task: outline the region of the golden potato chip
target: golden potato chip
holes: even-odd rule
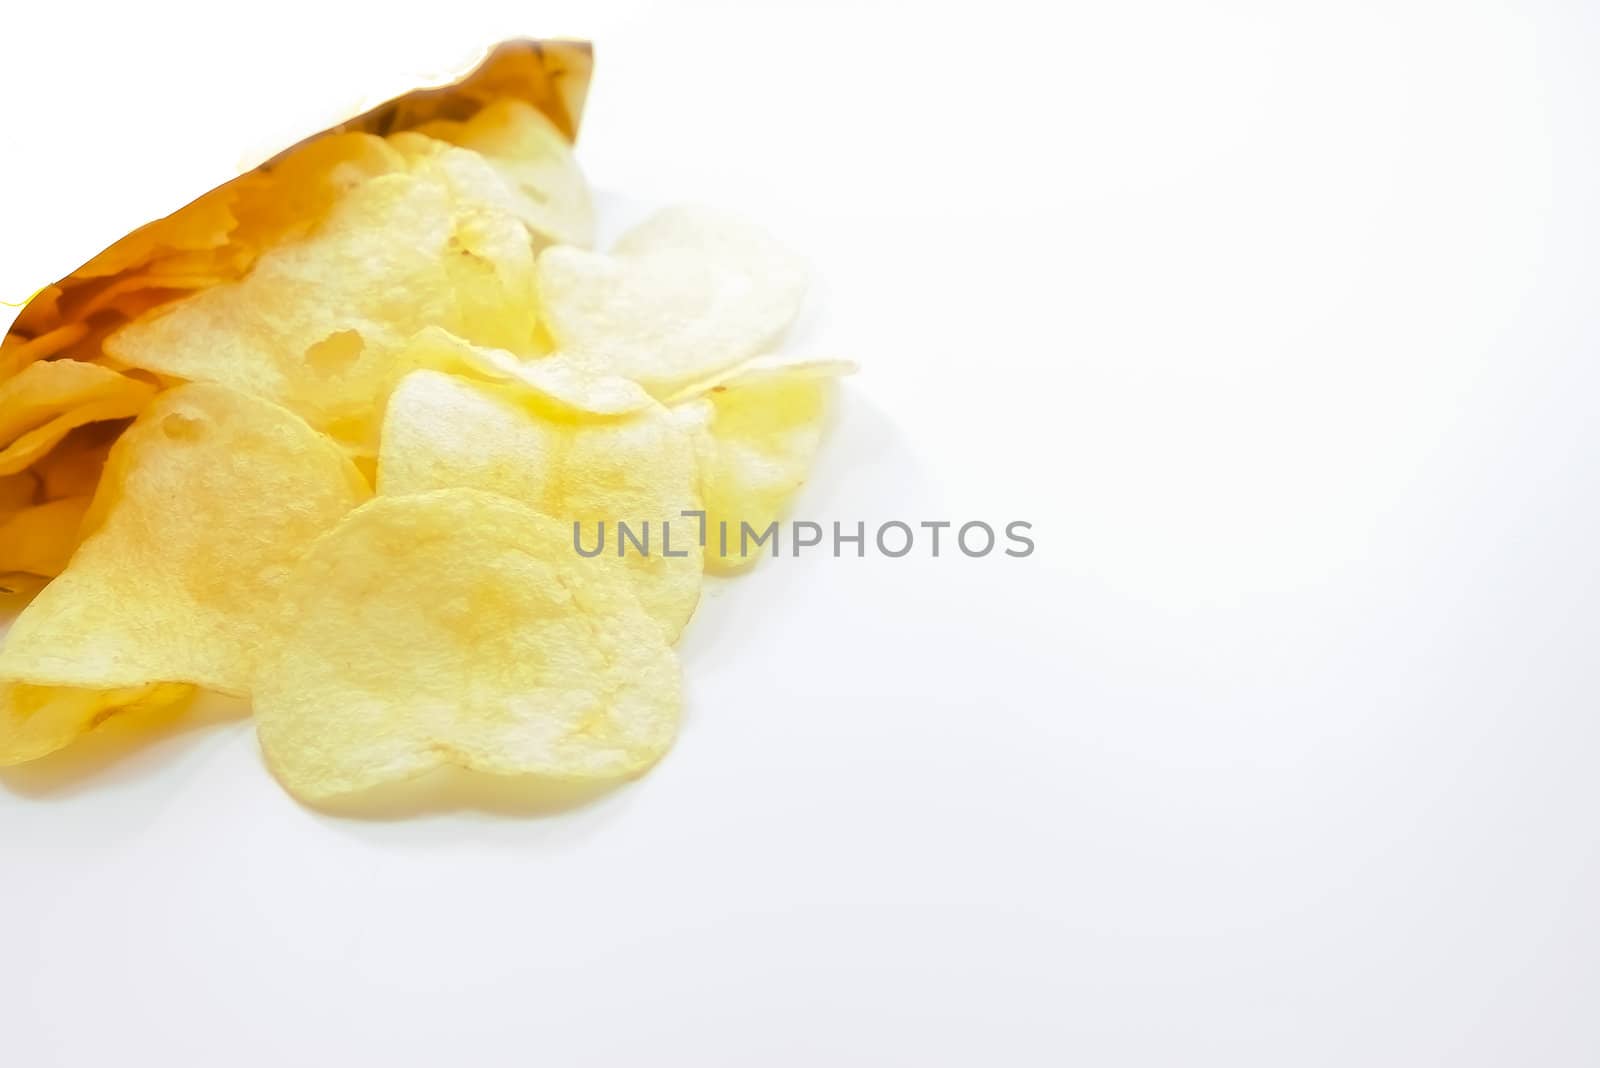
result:
[[[63,748],[111,716],[168,709],[192,695],[194,687],[178,684],[158,684],[104,691],[0,683],[0,767],[32,761]]]
[[[68,411],[94,402],[147,392],[144,384],[128,378],[113,370],[90,363],[66,359],[32,363],[14,377],[0,384],[0,445],[8,444],[27,431],[35,428]]]
[[[436,370],[528,390],[538,400],[579,414],[620,415],[638,411],[655,405],[650,395],[634,382],[616,376],[593,374],[560,355],[524,359],[504,350],[471,344],[439,328],[430,327],[415,336],[401,362],[411,368]]]
[[[455,242],[450,195],[439,183],[403,173],[375,177],[351,189],[316,233],[265,253],[242,281],[206,289],[112,335],[105,343],[107,354],[122,363],[180,379],[212,381],[279,402],[357,451],[374,449],[384,400],[406,369],[396,357],[423,326],[438,325],[471,340],[487,309],[475,305],[473,322],[465,322],[450,260],[473,255]],[[526,302],[509,302],[494,314],[509,320],[532,320],[533,310]]]
[[[415,132],[477,152],[494,168],[513,197],[512,210],[541,244],[591,245],[594,238],[594,216],[588,185],[576,162],[570,143],[546,115],[524,101],[508,98],[491,102],[466,122],[438,121],[419,126]]]
[[[0,382],[4,382],[35,362],[54,356],[80,341],[89,333],[89,325],[81,322],[73,322],[55,328],[29,340],[20,340],[17,334],[7,337],[4,346],[0,348]]]
[[[237,223],[232,208],[239,190],[231,183],[213,190],[168,216],[138,229],[99,254],[74,273],[73,278],[86,279],[119,274],[147,263],[165,253],[213,249],[226,244]]]
[[[682,687],[676,658],[653,620],[644,612],[614,561],[583,558],[573,551],[567,526],[497,495],[465,488],[422,494],[375,498],[315,544],[286,581],[280,630],[253,687],[258,734],[266,761],[291,794],[318,803],[449,765],[496,774],[606,783],[636,774],[661,758],[676,735]]]
[[[271,403],[210,384],[193,384],[163,393],[117,441],[84,526],[85,539],[67,568],[21,612],[0,652],[0,681],[109,691],[159,682],[195,683],[229,694],[245,693],[261,643],[264,622],[286,572],[310,542],[368,496],[364,481],[338,448],[288,411]]]
[[[123,419],[138,413],[156,393],[156,388],[148,383],[124,376],[129,385],[118,395],[78,406],[23,434],[0,450],[0,476],[14,474],[31,466],[47,454],[74,429],[96,422]]]
[[[100,288],[75,311],[80,317],[87,318],[106,310],[119,311],[129,307],[128,297],[137,296],[143,298],[136,307],[136,313],[144,313],[152,291],[166,291],[166,300],[172,299],[180,293],[202,289],[228,281],[236,276],[231,273],[223,273],[217,265],[212,265],[203,272],[183,274],[158,269],[159,263],[149,269],[111,278],[107,285]]]
[[[77,496],[24,507],[11,513],[0,513],[0,574],[23,573],[51,577],[60,573],[79,544],[80,527],[90,502],[89,496]]]
[[[762,378],[750,385],[721,388],[705,397],[672,410],[693,436],[698,459],[700,488],[706,514],[706,566],[709,571],[729,573],[753,563],[762,549],[742,537],[744,523],[750,525],[753,539],[783,515],[807,476],[825,426],[832,380],[807,374],[777,375]]]
[[[490,491],[513,499],[567,524],[572,553],[581,534],[587,551],[602,537],[610,537],[605,554],[620,558],[644,607],[673,641],[690,618],[699,599],[703,569],[698,520],[681,514],[698,509],[693,442],[660,405],[623,419],[573,420],[554,407],[539,405],[518,389],[473,382],[429,370],[409,375],[391,397],[378,458],[379,495],[409,494],[460,486]],[[624,544],[621,524],[633,539]]]
[[[624,237],[610,256],[560,245],[544,250],[538,261],[539,296],[546,326],[559,348],[593,368],[635,380],[659,397],[667,397],[769,349],[796,317],[806,288],[805,270],[798,260],[757,229],[694,208],[665,210]]]

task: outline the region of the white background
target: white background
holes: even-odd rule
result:
[[[196,188],[198,166],[273,145],[274,123],[352,104],[364,90],[512,33],[593,36],[599,60],[580,150],[613,234],[652,205],[694,198],[760,219],[812,259],[820,283],[794,347],[862,361],[799,514],[819,520],[1031,520],[1039,549],[1030,559],[770,560],[745,579],[711,588],[683,646],[689,710],[679,746],[648,778],[584,807],[532,814],[465,786],[406,818],[333,819],[296,806],[262,769],[249,723],[218,714],[156,738],[107,735],[0,781],[0,1057],[13,1065],[202,1064],[1584,1066],[1600,1063],[1599,610],[1596,600],[1600,238],[1600,8],[1576,2],[1033,4],[697,4],[691,11],[540,3],[354,7],[284,0],[247,9],[13,4],[0,28],[0,276],[14,300]]]

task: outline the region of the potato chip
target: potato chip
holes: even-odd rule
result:
[[[315,544],[285,583],[281,629],[253,687],[258,734],[267,763],[289,791],[307,802],[322,802],[451,765],[496,775],[607,783],[637,774],[659,759],[674,741],[681,704],[681,682],[676,657],[612,560],[585,559],[573,551],[567,526],[497,495],[464,488],[423,494],[375,498]]]
[[[130,379],[110,369],[89,363],[66,359],[32,363],[14,377],[0,384],[0,445],[8,444],[27,431],[35,428],[68,411],[91,403],[140,393],[145,384]]]
[[[115,277],[89,297],[75,312],[84,319],[107,310],[115,311],[128,307],[128,297],[137,296],[148,299],[152,291],[165,291],[169,300],[184,292],[191,292],[232,280],[234,274],[225,272],[217,265],[210,265],[203,272],[185,273],[159,270],[159,263],[143,271]],[[142,301],[138,309],[141,313],[146,309]]]
[[[20,340],[17,334],[6,338],[4,347],[0,347],[0,382],[4,382],[34,363],[54,356],[80,341],[89,333],[89,326],[81,322],[73,322],[58,327],[29,340]]]
[[[502,349],[473,345],[439,328],[431,327],[415,336],[401,362],[410,367],[442,371],[527,390],[536,399],[577,414],[620,415],[638,411],[655,405],[652,397],[634,382],[614,376],[593,374],[560,355],[524,359]]]
[[[549,118],[526,102],[509,98],[491,102],[466,122],[438,121],[419,126],[415,132],[480,153],[498,174],[513,197],[513,212],[541,244],[588,246],[594,241],[594,215],[588,185],[579,168],[569,142]]]
[[[594,207],[570,145],[587,81],[587,51],[526,42],[505,48],[463,83],[394,100],[296,147],[125,238],[31,301],[0,345],[0,578],[25,606],[0,649],[0,765],[31,760],[63,747],[111,716],[176,709],[200,687],[253,699],[263,755],[287,790],[317,804],[444,767],[569,783],[607,784],[643,772],[672,746],[681,709],[681,675],[671,647],[696,608],[706,571],[735,571],[770,545],[742,546],[741,530],[764,536],[793,500],[820,443],[831,379],[855,369],[846,361],[773,354],[805,298],[805,268],[761,231],[696,208],[668,209],[625,235],[608,255],[593,253]]]
[[[519,220],[520,199],[485,158],[476,153],[412,130],[392,136],[390,143],[405,160],[411,172],[445,184],[458,207],[504,217],[512,222],[517,245],[526,254],[531,268],[533,250],[526,226]]]
[[[194,687],[178,684],[157,684],[106,691],[87,690],[20,684],[0,684],[0,767],[32,761],[63,748],[111,716],[165,710],[193,695]]]
[[[806,478],[824,430],[831,380],[806,374],[779,374],[743,386],[722,388],[705,397],[672,410],[694,437],[699,467],[699,486],[706,514],[706,566],[711,572],[734,572],[754,562],[762,549],[742,538],[743,525],[748,524],[754,538],[782,516]]]
[[[513,213],[515,205],[502,181],[479,155],[447,144],[408,134],[403,136],[426,142],[431,147],[412,158],[412,172],[447,189],[454,221],[454,243],[468,255],[449,256],[446,262],[452,277],[451,284],[461,298],[460,321],[472,324],[474,340],[524,353],[536,344],[535,261],[526,230]]]
[[[379,456],[378,489],[380,495],[408,494],[462,486],[499,493],[567,524],[581,524],[589,549],[601,535],[601,523],[610,536],[609,556],[620,557],[644,607],[660,624],[669,640],[675,639],[692,614],[700,596],[702,567],[698,520],[681,515],[699,508],[692,441],[660,405],[626,418],[606,420],[571,419],[554,407],[539,405],[518,389],[473,382],[432,371],[418,371],[407,377],[391,398]],[[624,549],[618,524],[625,524],[634,539]]]
[[[0,512],[0,574],[21,573],[52,577],[62,572],[78,545],[80,528],[91,497],[78,496],[25,507],[8,514]]]
[[[76,428],[97,422],[123,419],[139,413],[156,393],[155,387],[146,382],[123,376],[129,384],[117,395],[78,406],[23,434],[0,450],[0,477],[16,473],[35,464]]]
[[[232,695],[247,691],[265,622],[284,575],[308,544],[367,496],[366,484],[338,448],[291,413],[269,402],[210,384],[193,384],[163,393],[117,441],[84,526],[85,539],[68,567],[19,615],[0,654],[0,681],[109,691],[161,682],[195,683]]]
[[[384,400],[406,369],[397,358],[411,337],[425,326],[440,325],[470,340],[491,309],[475,307],[474,323],[465,323],[450,261],[474,255],[455,242],[450,195],[440,184],[409,174],[388,174],[353,187],[315,234],[263,254],[251,274],[239,282],[206,289],[112,335],[106,342],[107,354],[127,364],[176,378],[217,382],[279,402],[357,451],[374,449]],[[527,301],[508,301],[493,316],[531,322],[534,311]]]
[[[800,262],[757,229],[694,208],[665,210],[624,237],[610,256],[560,245],[544,250],[538,261],[539,296],[546,325],[559,348],[593,368],[635,380],[659,397],[667,397],[769,349],[796,317],[806,289],[806,274]]]

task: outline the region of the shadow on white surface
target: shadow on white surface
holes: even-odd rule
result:
[[[201,736],[217,733],[248,718],[248,704],[242,700],[204,692],[193,699],[171,707],[117,715],[64,749],[27,764],[0,769],[0,785],[13,795],[39,801],[63,799],[129,782],[136,778],[170,775],[183,757],[199,743]]]

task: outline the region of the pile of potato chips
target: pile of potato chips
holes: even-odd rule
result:
[[[806,291],[802,265],[757,230],[699,209],[667,209],[598,253],[589,191],[562,130],[526,101],[502,97],[468,116],[389,133],[331,132],[130,235],[30,302],[0,350],[0,573],[51,577],[15,621],[0,652],[0,765],[28,761],[62,748],[112,715],[175,706],[199,688],[251,698],[265,760],[292,794],[317,803],[446,766],[580,782],[621,780],[651,766],[674,740],[682,696],[674,643],[696,608],[705,571],[732,572],[750,561],[702,535],[720,523],[764,528],[788,506],[818,446],[831,380],[850,365],[773,356]],[[674,552],[577,552],[574,525],[589,530],[672,523]]]

